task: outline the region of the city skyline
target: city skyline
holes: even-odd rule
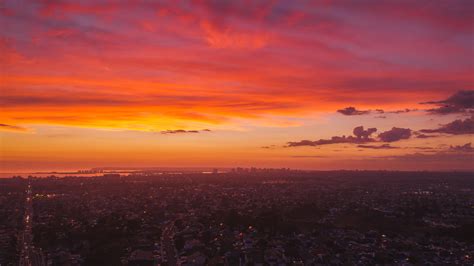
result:
[[[3,1],[0,5],[0,87],[0,172],[57,171],[85,169],[97,167],[209,167],[213,168],[258,167],[327,170],[350,169],[385,170],[473,170],[474,98],[473,1],[368,1],[358,4],[348,1],[258,1],[254,2],[234,1],[134,2],[78,1]]]

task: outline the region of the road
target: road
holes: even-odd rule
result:
[[[162,251],[166,251],[165,252],[166,255],[164,257],[169,265],[177,265],[177,260],[175,247],[174,242],[174,221],[171,221],[165,225],[164,230],[163,228],[161,243]]]
[[[21,245],[20,262],[20,266],[45,266],[44,257],[41,250],[34,247],[33,240],[33,234],[32,230],[33,224],[33,200],[31,183],[29,182],[26,190],[25,209],[24,220],[23,218],[24,227],[23,231],[21,235]]]

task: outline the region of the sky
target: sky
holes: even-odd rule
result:
[[[93,167],[286,167],[302,169],[473,170],[474,98],[474,1],[464,1],[388,1],[372,0],[350,1],[192,1],[42,1],[0,0],[0,172],[9,172],[86,169]]]

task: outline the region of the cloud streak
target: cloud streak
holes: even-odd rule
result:
[[[380,145],[360,145],[356,146],[359,148],[372,149],[380,150],[381,149],[399,149],[399,147],[395,147],[390,145],[391,144],[384,144]]]
[[[26,132],[30,130],[24,127],[14,125],[6,124],[0,124],[0,130],[5,131],[22,132]]]
[[[426,110],[430,113],[441,115],[460,113],[472,113],[474,106],[474,90],[461,90],[452,95],[445,100],[424,102],[421,104],[430,104],[439,106],[439,107]]]
[[[162,134],[186,134],[190,133],[192,134],[197,133],[208,132],[212,131],[210,129],[196,130],[188,130],[180,129],[177,129],[173,130],[166,130],[159,132]]]
[[[354,107],[345,107],[347,108],[337,110],[337,112],[347,116],[354,116],[361,115],[374,114],[372,113],[379,114],[398,114],[407,113],[411,112],[418,111],[418,109],[411,109],[407,108],[403,109],[390,111],[386,111],[382,109],[368,110],[359,110]],[[379,116],[376,118],[386,118],[386,116]]]
[[[454,121],[447,124],[441,126],[435,129],[423,129],[419,131],[422,133],[438,133],[455,135],[474,134],[474,117],[473,117],[462,120],[463,119],[454,120]]]
[[[451,145],[449,149],[453,151],[466,152],[474,152],[474,148],[471,145],[471,143],[467,143],[463,145]]]
[[[368,114],[372,111],[370,110],[358,110],[354,107],[346,107],[346,108],[338,110],[336,111],[342,114],[347,116],[362,115]]]
[[[378,130],[375,128],[370,128],[365,131],[363,126],[358,127],[354,128],[353,132],[354,136],[334,136],[329,139],[321,139],[314,141],[309,140],[293,141],[287,143],[287,147],[313,146],[318,146],[334,144],[348,143],[351,144],[360,144],[374,142],[377,140],[369,137]]]

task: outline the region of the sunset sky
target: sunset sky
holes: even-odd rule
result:
[[[388,1],[372,0],[350,1],[74,1],[42,1],[0,0],[0,172],[72,170],[111,166],[149,167],[154,166],[183,167],[285,167],[307,169],[473,170],[474,96],[474,1]]]

